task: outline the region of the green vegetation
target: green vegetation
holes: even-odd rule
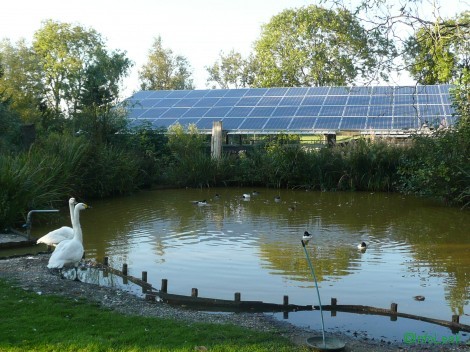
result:
[[[294,346],[287,340],[272,332],[268,333],[258,332],[231,325],[225,325],[202,323],[193,323],[164,319],[122,315],[81,299],[72,299],[54,296],[42,296],[32,292],[25,291],[6,281],[0,280],[0,295],[2,302],[0,309],[0,351],[7,351],[162,351],[194,351],[196,346],[203,346],[212,351],[248,351],[252,352],[271,351],[303,351],[307,349]]]

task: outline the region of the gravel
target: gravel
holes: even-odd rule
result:
[[[305,344],[306,338],[313,336],[321,336],[321,331],[314,331],[300,328],[278,320],[268,315],[260,313],[209,313],[183,309],[160,302],[148,301],[132,294],[116,288],[102,286],[61,278],[47,269],[47,264],[50,254],[39,254],[37,255],[0,259],[0,278],[11,279],[15,281],[19,287],[43,295],[57,295],[72,298],[83,298],[96,303],[103,307],[111,309],[123,314],[174,319],[189,322],[203,322],[221,324],[233,324],[260,331],[274,332],[286,337],[297,344]],[[338,332],[335,336],[346,343],[345,351],[357,352],[376,351],[470,351],[468,345],[450,346],[425,346],[411,349],[407,346],[394,344],[383,341],[362,340]]]

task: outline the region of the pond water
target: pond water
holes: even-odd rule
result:
[[[304,231],[309,231],[313,237],[306,246],[317,277],[323,304],[329,304],[331,296],[337,298],[339,304],[354,304],[390,308],[390,303],[398,303],[398,311],[450,321],[453,314],[459,314],[461,323],[470,324],[470,214],[455,208],[448,208],[427,200],[394,194],[374,193],[330,193],[287,190],[256,189],[260,193],[254,196],[252,188],[212,188],[144,191],[132,196],[91,202],[92,208],[81,212],[86,258],[100,261],[109,256],[109,265],[117,269],[127,262],[130,275],[140,277],[143,270],[148,272],[148,282],[158,289],[162,279],[168,279],[168,293],[191,295],[191,288],[198,288],[199,296],[233,300],[234,292],[241,292],[241,300],[257,300],[281,304],[284,295],[289,295],[289,303],[301,305],[318,304],[315,287],[301,241]],[[337,312],[335,317],[324,311],[326,330],[339,329],[367,337],[401,341],[405,333],[451,335],[450,329],[400,318],[396,322],[384,317]],[[321,329],[319,312],[290,312],[288,321],[297,325]],[[33,228],[32,235],[39,237],[59,224]],[[59,225],[69,224],[66,212],[62,212]],[[367,243],[366,251],[358,250],[357,245],[363,241]],[[207,205],[194,205],[196,200],[207,200]],[[416,301],[413,296],[425,296],[425,301]],[[248,200],[241,196],[246,193],[252,194]],[[273,316],[283,320],[282,312]]]

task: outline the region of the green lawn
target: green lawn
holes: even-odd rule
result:
[[[132,351],[190,351],[205,350],[204,346],[209,351],[251,351],[306,351],[307,349],[292,345],[288,340],[279,337],[272,333],[257,332],[232,325],[181,322],[174,320],[122,315],[86,301],[55,296],[43,296],[19,288],[13,283],[0,279],[0,351]]]

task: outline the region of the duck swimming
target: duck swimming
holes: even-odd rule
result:
[[[357,248],[363,250],[367,248],[367,244],[364,242],[360,242],[362,243],[358,245]]]
[[[313,237],[312,234],[311,234],[307,231],[305,231],[303,237],[304,240],[308,240],[312,238]]]
[[[200,206],[204,206],[207,205],[207,201],[204,199],[205,200],[197,201],[193,201],[193,204]]]

